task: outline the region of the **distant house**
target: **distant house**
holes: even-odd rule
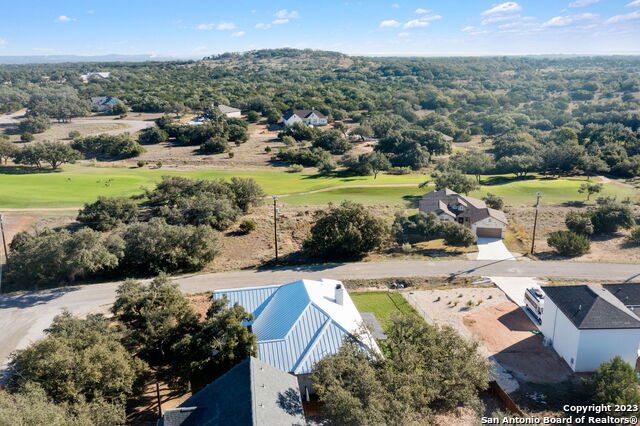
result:
[[[220,103],[217,107],[221,113],[225,115],[229,118],[241,118],[242,114],[240,109],[225,105],[221,104]]]
[[[545,337],[545,341],[551,344],[556,351],[575,372],[591,372],[598,368],[600,364],[619,356],[635,368],[640,347],[640,319],[637,314],[640,304],[640,283],[558,286],[542,286],[545,298],[541,329]]]
[[[195,426],[206,425],[235,426],[284,425],[305,425],[303,406],[295,377],[250,356],[210,384],[173,409],[166,410],[162,418],[157,422],[157,426]]]
[[[115,105],[119,102],[122,102],[117,98],[109,96],[101,96],[99,97],[91,97],[91,104],[92,110],[102,112],[108,111]]]
[[[328,121],[326,116],[319,111],[315,110],[294,110],[286,113],[283,118],[285,126],[288,127],[293,126],[294,124],[299,122],[305,124],[313,126],[322,126],[327,125]]]
[[[213,299],[227,298],[230,305],[237,303],[253,314],[254,320],[248,324],[257,338],[259,359],[264,362],[283,371],[297,375],[302,394],[313,393],[311,382],[308,376],[317,362],[326,356],[336,353],[341,346],[345,337],[352,336],[375,353],[381,353],[375,341],[363,327],[363,320],[341,281],[322,279],[318,281],[310,280],[301,280],[278,286],[231,290],[222,290],[213,292]]]
[[[434,213],[439,217],[441,221],[457,222],[469,228],[478,237],[503,238],[508,222],[504,212],[494,209],[488,207],[484,201],[470,197],[461,195],[447,188],[430,192],[424,195],[419,203],[419,211],[427,214]]]
[[[96,80],[106,79],[110,77],[110,72],[91,72],[89,73],[80,75],[80,80],[84,83],[88,83],[89,81]]]

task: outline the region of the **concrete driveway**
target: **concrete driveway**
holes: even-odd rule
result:
[[[546,283],[533,277],[500,277],[492,276],[494,277],[489,277],[495,285],[505,293],[507,297],[521,307],[535,326],[539,328],[537,321],[527,309],[526,310],[524,295],[527,288],[535,288],[540,289],[540,286]]]
[[[496,238],[478,237],[477,240],[478,253],[477,260],[515,260],[514,256],[509,251],[504,244],[502,238]]]

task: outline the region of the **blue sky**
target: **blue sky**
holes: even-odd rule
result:
[[[101,2],[66,0],[50,1],[0,0],[0,55],[19,55],[72,54],[82,55],[123,54],[152,54],[185,57],[200,57],[210,54],[266,48],[289,47],[334,50],[352,54],[381,55],[486,55],[533,54],[640,54],[640,0],[522,0],[515,2],[495,2],[482,0],[312,1],[266,1],[112,0]]]

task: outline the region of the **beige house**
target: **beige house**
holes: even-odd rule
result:
[[[220,103],[217,107],[221,113],[228,117],[229,118],[240,118],[242,117],[242,113],[240,109],[232,107],[227,105],[221,104]]]
[[[478,237],[503,238],[508,222],[504,212],[494,209],[488,207],[484,201],[470,197],[461,195],[447,188],[431,192],[424,195],[420,201],[419,206],[419,211],[427,214],[434,213],[439,217],[441,221],[457,222],[469,228]]]
[[[315,110],[294,110],[286,113],[283,118],[284,125],[287,127],[293,126],[294,124],[299,122],[307,125],[314,126],[323,126],[328,124],[327,117],[319,111]]]

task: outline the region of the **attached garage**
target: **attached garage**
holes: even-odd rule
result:
[[[484,228],[478,227],[480,228],[476,228],[476,234],[478,237],[495,238],[502,238],[502,228]]]

